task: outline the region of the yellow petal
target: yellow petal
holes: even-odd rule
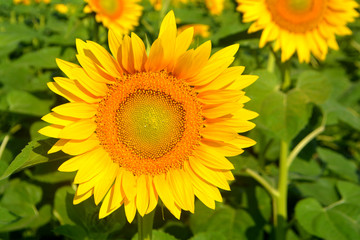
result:
[[[146,51],[145,50],[145,46],[143,42],[135,33],[131,33],[131,43],[133,55],[134,63],[134,67],[135,71],[139,71],[139,72],[144,70],[144,66],[147,59]]]
[[[204,145],[209,146],[216,149],[218,152],[225,156],[235,156],[240,154],[244,152],[242,149],[231,144],[219,141],[212,140],[206,139],[202,139],[200,145]]]
[[[61,139],[57,141],[51,148],[48,152],[48,154],[54,153],[60,151],[68,141],[69,140],[63,139]]]
[[[73,200],[73,204],[76,205],[82,202],[87,199],[93,195],[93,191],[92,189],[87,192],[81,195],[78,194],[76,190],[76,192]]]
[[[79,119],[71,117],[64,116],[54,112],[52,112],[46,115],[41,118],[42,120],[47,122],[50,123],[57,125],[66,126],[70,124],[79,120]]]
[[[182,209],[187,210],[193,213],[194,211],[194,196],[193,187],[189,181],[189,177],[187,175],[184,171],[180,169],[181,170],[170,170],[168,173],[167,177],[169,178],[169,182],[170,188],[171,188],[175,198],[175,201]]]
[[[159,196],[164,204],[174,216],[178,219],[180,219],[181,209],[179,212],[179,208],[175,206],[174,199],[174,197],[168,183],[168,180],[165,179],[165,174],[161,174],[163,175],[155,175],[154,178],[154,185]]]
[[[71,93],[78,98],[88,103],[96,103],[100,101],[101,99],[93,95],[76,80],[71,80],[66,78],[58,77],[54,77],[55,82],[62,88],[67,91]]]
[[[38,132],[43,135],[54,138],[59,138],[59,136],[61,132],[64,128],[63,126],[52,124],[54,125],[47,126],[39,130]]]
[[[117,163],[114,163],[109,157],[108,163],[108,167],[99,175],[99,179],[97,183],[95,184],[94,189],[94,196],[95,204],[98,205],[104,197],[105,195],[113,184],[119,167]]]
[[[161,39],[157,39],[151,46],[149,56],[145,65],[145,67],[146,71],[150,71],[155,72],[163,69],[165,65],[164,66],[163,60],[164,52],[162,44]]]
[[[67,141],[62,150],[66,153],[70,155],[77,155],[82,154],[91,150],[100,145],[100,143],[95,134],[93,134],[93,135],[86,139],[82,140],[71,140]]]
[[[114,59],[103,47],[96,43],[91,41],[87,41],[87,45],[88,49],[92,52],[93,55],[95,55],[101,66],[105,69],[108,74],[114,77],[120,77],[123,71],[122,70],[118,64]]]
[[[210,168],[227,170],[234,169],[234,167],[232,163],[228,160],[220,153],[213,148],[204,146],[200,146],[194,151],[194,155],[201,161],[201,163]]]
[[[93,119],[82,119],[67,126],[62,129],[59,135],[60,138],[81,140],[89,137],[89,136],[93,134],[96,128],[96,125]]]
[[[141,175],[137,180],[137,187],[136,204],[138,211],[141,216],[145,216],[144,215],[149,205],[149,194],[148,187],[147,178],[145,175]]]
[[[113,212],[121,206],[120,204],[115,208],[111,208],[111,205],[113,201],[114,189],[114,185],[113,185],[110,190],[106,195],[102,203],[99,213],[99,219],[101,219],[107,216]]]
[[[119,63],[119,59],[117,59],[118,55],[119,48],[121,47],[122,37],[118,32],[111,28],[110,28],[108,33],[108,37],[109,47],[112,54],[117,60]]]
[[[202,178],[212,184],[225,190],[230,190],[230,188],[226,180],[226,179],[221,171],[213,170],[215,169],[210,169],[201,164],[200,161],[193,157],[190,157],[189,160],[190,166],[194,172],[195,172]]]
[[[215,118],[222,117],[229,114],[233,114],[241,110],[242,106],[243,105],[235,102],[231,103],[227,103],[219,105],[215,105],[214,107],[210,107],[203,110],[203,115],[207,118]]]
[[[122,187],[126,195],[126,198],[129,199],[133,199],[136,195],[136,183],[135,178],[132,172],[124,170],[123,172],[122,181]]]
[[[58,106],[52,109],[54,112],[62,115],[65,116],[77,118],[90,118],[94,116],[97,112],[97,105],[80,102],[75,102],[73,103],[66,103]]]
[[[83,164],[79,169],[75,177],[74,182],[75,184],[86,182],[98,175],[102,172],[106,171],[106,167],[109,166],[110,162],[108,155],[102,147],[99,147],[86,154],[87,157],[86,164]]]
[[[153,211],[157,205],[158,201],[158,197],[157,193],[153,184],[153,178],[151,177],[148,178],[149,190],[149,205],[147,210],[146,213],[147,214]]]
[[[135,200],[131,201],[130,201],[126,198],[125,197],[124,204],[124,205],[126,217],[129,223],[131,223],[132,222],[134,218],[136,213],[136,209]]]
[[[122,183],[121,184],[122,178],[122,176],[124,171],[120,168],[119,169],[118,174],[116,177],[116,179],[113,188],[113,194],[112,201],[110,205],[111,205],[111,209],[117,208],[121,206],[122,203],[125,196],[123,192],[121,187]]]
[[[177,30],[175,19],[174,11],[170,11],[164,18],[162,22],[160,27],[159,38],[163,44],[164,55],[163,60],[164,66],[167,66],[174,58],[175,45]]]

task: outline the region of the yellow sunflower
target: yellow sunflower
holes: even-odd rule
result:
[[[113,30],[122,34],[126,34],[136,26],[138,25],[138,22],[143,10],[142,6],[137,3],[141,0],[85,0],[88,4],[84,9],[85,13],[94,12],[96,13],[96,22],[102,22],[105,27],[115,29]]]
[[[211,14],[216,15],[220,15],[222,12],[224,8],[224,1],[226,0],[205,0],[206,7],[207,7]]]
[[[259,46],[262,47],[268,42],[275,40],[275,50],[282,49],[281,60],[286,62],[296,51],[300,62],[310,62],[310,52],[319,60],[324,60],[327,54],[329,47],[336,50],[339,48],[334,35],[347,35],[351,34],[351,30],[345,25],[349,22],[353,22],[358,13],[355,9],[359,5],[353,0],[237,0],[238,4],[237,10],[243,13],[243,22],[250,22],[255,21],[249,29],[250,33],[263,29]]]
[[[228,182],[234,179],[230,170],[234,167],[225,157],[241,154],[244,148],[254,145],[254,141],[237,133],[253,129],[254,124],[248,121],[256,117],[256,113],[243,108],[244,103],[250,100],[241,90],[255,81],[257,76],[241,75],[244,70],[241,66],[229,67],[238,49],[238,45],[232,45],[217,52],[210,57],[211,49],[210,40],[197,48],[188,50],[193,34],[193,28],[187,29],[178,35],[174,15],[172,11],[166,15],[161,25],[159,36],[151,46],[149,54],[146,53],[143,41],[134,33],[123,38],[111,29],[109,33],[109,45],[112,55],[95,42],[77,40],[77,58],[81,66],[57,59],[58,66],[69,78],[57,77],[47,85],[52,91],[66,98],[70,102],[56,107],[41,119],[52,124],[38,131],[43,135],[61,139],[49,150],[49,154],[60,150],[74,156],[59,167],[60,171],[67,172],[78,171],[73,183],[78,184],[73,204],[77,204],[94,195],[95,204],[102,202],[99,214],[100,219],[105,217],[123,205],[128,221],[132,221],[137,210],[141,216],[154,210],[160,198],[164,204],[176,218],[180,218],[181,209],[194,212],[194,197],[196,196],[206,205],[211,208],[215,207],[215,201],[221,202],[222,198],[218,189],[230,190]]]

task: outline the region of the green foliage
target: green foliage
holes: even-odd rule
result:
[[[211,15],[202,1],[166,6],[160,11],[155,11],[148,1],[140,1],[144,8],[143,15],[135,32],[150,43],[156,39],[162,18],[169,9],[174,9],[179,26],[202,23],[209,25],[210,36],[206,38],[197,35],[191,45],[191,49],[208,40],[212,41],[213,52],[231,44],[241,43],[233,64],[245,66],[245,74],[258,75],[259,79],[244,90],[251,99],[244,107],[259,113],[259,117],[253,120],[257,126],[247,134],[258,143],[241,155],[229,158],[234,165],[235,180],[231,184],[232,192],[222,191],[223,202],[216,204],[215,210],[209,209],[196,199],[194,215],[184,211],[179,221],[160,205],[156,209],[153,240],[180,240],[275,239],[274,197],[248,173],[254,172],[275,191],[279,182],[280,141],[289,143],[291,152],[314,130],[322,126],[326,129],[312,138],[294,158],[289,170],[287,208],[286,240],[310,239],[343,240],[360,239],[359,169],[360,161],[360,54],[360,20],[356,21],[350,25],[353,35],[338,38],[339,51],[330,50],[325,61],[321,62],[314,59],[308,64],[299,64],[295,55],[287,64],[279,62],[280,52],[272,53],[270,44],[262,49],[258,48],[260,32],[248,34],[249,23],[242,23],[242,15],[236,11],[236,1],[226,0],[224,12],[217,16]],[[50,4],[32,2],[29,6],[22,4],[17,5],[9,0],[0,2],[0,214],[0,239],[137,239],[136,217],[133,224],[127,224],[123,207],[104,219],[98,219],[99,207],[95,205],[93,197],[77,205],[72,204],[76,187],[72,182],[76,173],[63,173],[56,170],[61,163],[71,157],[61,152],[46,154],[57,140],[41,136],[37,131],[48,124],[39,119],[53,107],[66,101],[49,91],[47,84],[54,77],[63,75],[56,65],[55,58],[76,62],[75,39],[94,40],[107,48],[107,30],[95,21],[93,14],[83,13],[84,0],[52,0]],[[55,4],[66,3],[70,11],[66,14],[60,14],[55,9]],[[285,69],[289,71],[289,85],[284,87]],[[276,57],[272,67],[270,55]]]

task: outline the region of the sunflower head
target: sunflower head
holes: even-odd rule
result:
[[[85,0],[87,4],[84,9],[85,12],[95,12],[97,22],[102,22],[103,25],[108,28],[112,28],[119,33],[126,34],[130,31],[134,29],[138,24],[139,19],[142,13],[142,7],[139,3],[139,0]]]
[[[215,201],[222,201],[219,189],[230,190],[228,182],[234,179],[231,170],[233,166],[224,156],[233,156],[242,153],[244,148],[254,145],[254,141],[238,134],[252,129],[255,125],[248,121],[258,115],[243,108],[245,102],[249,101],[242,89],[256,80],[257,76],[241,75],[245,68],[240,66],[230,67],[239,45],[232,45],[217,52],[211,56],[211,42],[207,41],[196,49],[188,49],[193,38],[193,28],[189,28],[178,34],[176,26],[174,12],[169,12],[163,20],[158,37],[151,46],[149,54],[146,53],[143,41],[135,34],[122,36],[112,29],[109,32],[109,45],[112,55],[95,42],[76,40],[79,65],[57,59],[58,66],[69,78],[55,77],[48,85],[51,90],[69,100],[68,103],[53,108],[51,113],[44,116],[43,120],[52,124],[40,130],[43,135],[60,139],[48,152],[62,151],[74,156],[58,168],[63,172],[77,171],[74,183],[78,185],[74,199],[74,205],[94,195],[95,204],[102,202],[99,217],[103,218],[123,205],[128,221],[132,221],[137,211],[142,216],[153,211],[160,199],[175,217],[180,218],[181,209],[194,212],[194,202],[195,196],[210,208],[215,208]]]
[[[243,0],[237,0],[238,4],[237,10],[243,13],[243,22],[250,22],[255,21],[249,29],[249,32],[254,32],[259,30],[263,30],[260,40],[260,47],[262,47],[268,42],[275,41],[274,46],[275,50],[281,49],[281,60],[286,61],[296,52],[300,62],[310,62],[310,52],[319,60],[324,60],[327,54],[329,47],[336,50],[339,48],[335,37],[337,35],[346,35],[351,34],[351,30],[345,25],[349,22],[353,22],[358,15],[355,9],[359,5],[353,0],[257,0],[251,1]]]

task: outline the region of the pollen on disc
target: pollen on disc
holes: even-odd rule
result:
[[[162,156],[171,150],[182,137],[184,130],[185,112],[182,105],[174,100],[168,95],[159,91],[139,89],[134,93],[130,94],[120,105],[116,115],[118,130],[118,136],[119,141],[128,147],[141,158],[150,158],[155,159]]]

